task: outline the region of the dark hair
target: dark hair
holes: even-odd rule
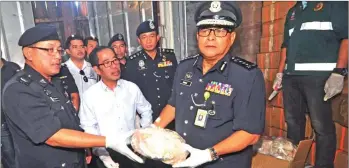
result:
[[[89,60],[92,66],[92,67],[97,66],[98,66],[99,62],[98,56],[97,54],[101,51],[105,49],[109,49],[112,50],[113,53],[115,54],[115,53],[113,49],[107,46],[97,46],[97,47],[93,49],[89,56]]]
[[[84,42],[84,40],[82,36],[78,35],[72,35],[68,37],[65,43],[65,47],[64,45],[65,49],[69,49],[71,41],[74,40],[82,40],[80,41]]]
[[[87,46],[89,40],[96,41],[98,45],[99,41],[97,37],[88,36],[90,37],[86,37],[84,40],[84,46]]]

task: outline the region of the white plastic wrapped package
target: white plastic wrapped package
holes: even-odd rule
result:
[[[182,144],[186,141],[177,133],[173,131],[167,129],[157,128],[145,128],[136,130],[131,139],[131,145],[134,150],[138,153],[148,158],[156,160],[160,160],[165,163],[173,165],[174,164],[185,160],[188,156],[188,152],[184,148]]]

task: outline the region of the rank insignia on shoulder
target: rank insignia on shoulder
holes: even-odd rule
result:
[[[232,57],[231,61],[232,59],[232,63],[233,62],[245,68],[246,69],[251,70],[257,67],[258,66],[254,63],[248,61],[239,57]]]
[[[197,55],[188,56],[181,60],[181,62],[192,59],[196,58],[200,55],[199,54],[195,54]]]
[[[161,48],[161,52],[168,53],[174,53],[174,50],[173,49]]]
[[[22,75],[17,78],[17,80],[21,83],[26,85],[29,86],[29,85],[32,81],[32,80],[29,76],[25,74],[26,75]]]

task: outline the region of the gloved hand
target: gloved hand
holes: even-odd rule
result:
[[[326,82],[324,89],[325,92],[324,101],[326,101],[336,95],[342,91],[344,83],[344,76],[340,75],[341,74],[332,73]]]
[[[110,156],[99,156],[100,160],[102,161],[106,168],[119,168],[119,164],[114,162]]]
[[[144,163],[144,160],[142,159],[133,152],[128,148],[127,144],[130,143],[130,139],[134,132],[134,130],[126,133],[106,136],[106,147],[114,150],[127,157],[132,160],[140,163]]]
[[[190,157],[188,158],[184,161],[173,165],[173,168],[186,167],[196,167],[208,162],[212,161],[213,159],[209,150],[210,149],[202,150],[194,148],[187,144],[184,144],[185,149],[189,152],[190,152]]]
[[[282,88],[282,81],[283,73],[277,73],[273,83],[273,88],[272,86],[273,90],[278,90]]]

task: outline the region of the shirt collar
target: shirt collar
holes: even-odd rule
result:
[[[117,83],[116,87],[112,90],[106,85],[105,84],[102,80],[99,81],[101,86],[103,90],[107,92],[110,91],[114,92],[116,88],[121,88],[123,83],[122,79],[119,79],[117,82]]]
[[[209,72],[218,70],[217,71],[224,76],[227,76],[229,71],[229,64],[230,60],[232,57],[230,53],[227,53],[224,57],[215,64],[209,71]],[[200,54],[196,59],[193,65],[197,68],[202,71],[203,56]]]
[[[75,69],[78,71],[80,71],[80,70],[74,63],[71,59],[70,57],[67,61],[67,64],[69,64]],[[90,63],[85,60],[82,61],[84,61],[82,69],[83,70],[87,67],[92,67]]]
[[[49,81],[43,76],[29,65],[27,64],[25,64],[24,69],[24,71],[28,73],[29,77],[33,80],[38,82],[42,87],[45,87],[49,84],[51,84],[58,80],[59,79],[57,79],[53,77],[51,77],[51,80],[52,82]]]

